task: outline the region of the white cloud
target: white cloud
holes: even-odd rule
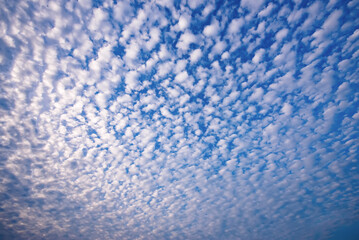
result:
[[[178,46],[176,47],[185,51],[189,49],[189,45],[192,43],[196,42],[196,36],[194,35],[189,31],[185,31],[181,36],[176,46]]]
[[[332,32],[338,28],[339,24],[339,18],[343,15],[342,10],[335,10],[334,12],[329,15],[329,16],[325,21],[321,28],[314,32],[313,35],[316,39],[312,44],[317,44],[323,41],[325,41],[326,37]]]
[[[258,11],[261,6],[262,6],[263,2],[263,0],[254,1],[248,0],[244,0],[242,1],[241,2],[241,6],[248,9],[252,12],[254,12]]]
[[[325,21],[322,27],[323,30],[327,32],[329,32],[337,28],[339,24],[339,19],[342,15],[343,14],[342,10],[335,10],[335,11],[331,13],[327,19]]]
[[[175,81],[179,82],[180,83],[181,83],[188,79],[189,76],[188,75],[187,71],[182,71],[184,72],[180,72],[175,78]]]
[[[178,23],[178,25],[179,29],[183,31],[184,30],[188,28],[190,26],[191,18],[190,16],[183,16],[183,15],[179,18]]]
[[[265,53],[265,50],[264,49],[260,49],[256,51],[255,55],[252,59],[253,63],[257,64],[262,61],[264,53]]]
[[[343,82],[338,88],[336,93],[339,99],[346,99],[349,95],[350,97],[351,87],[350,89],[350,84],[347,82]]]
[[[152,50],[157,44],[160,40],[161,32],[158,28],[152,28],[150,31],[150,40],[146,42],[146,46],[148,50]]]
[[[85,9],[90,9],[92,6],[92,0],[80,0],[78,1],[80,5],[80,6],[84,8]]]
[[[203,17],[207,17],[214,9],[214,6],[211,4],[207,2],[207,4],[204,9],[203,8],[202,15]]]
[[[105,108],[107,105],[107,97],[104,93],[100,93],[95,96],[95,97],[97,105],[101,108]]]
[[[174,71],[176,73],[182,72],[186,67],[187,63],[187,60],[185,59],[181,59],[177,61],[175,66]]]
[[[244,24],[245,23],[243,18],[236,18],[238,19],[233,19],[229,25],[228,28],[228,32],[232,34],[237,33],[239,32],[241,28]]]
[[[348,38],[349,41],[353,41],[359,37],[359,29],[358,29],[356,30],[355,30],[353,34],[349,37]]]
[[[271,123],[271,124],[268,125],[264,130],[264,135],[267,136],[276,136],[277,134],[277,132],[279,128],[278,126]]]
[[[171,88],[167,88],[167,90],[169,93],[170,97],[174,97],[175,98],[179,96],[180,95],[180,91],[176,90],[178,89]]]
[[[159,76],[164,76],[168,74],[172,69],[173,67],[173,63],[169,61],[164,63],[163,63],[158,66],[158,72]]]
[[[131,71],[127,73],[125,78],[126,86],[126,90],[129,91],[137,89],[138,85],[138,79],[139,75],[138,72],[134,71]]]
[[[173,6],[173,0],[157,0],[156,3],[162,6],[164,6],[170,8]]]
[[[275,5],[273,3],[269,3],[267,7],[258,13],[258,16],[263,17],[267,17],[271,12],[274,8]]]
[[[262,97],[264,93],[264,90],[261,88],[256,88],[252,94],[249,98],[250,101],[259,101]]]
[[[173,117],[173,115],[171,114],[167,108],[163,107],[160,109],[161,114],[167,118],[168,118],[172,119]]]
[[[287,31],[289,30],[285,28],[283,29],[282,29],[276,33],[275,37],[278,42],[280,42],[287,36],[289,31]]]
[[[93,31],[98,30],[101,26],[102,22],[106,20],[108,16],[107,17],[107,13],[100,8],[98,8],[93,11],[93,16],[90,22],[89,29]]]
[[[127,47],[125,51],[126,53],[125,57],[129,59],[129,60],[133,60],[136,59],[138,54],[140,50],[138,43],[134,41],[131,41],[131,42]]]
[[[198,62],[201,57],[202,57],[202,53],[201,49],[197,49],[193,51],[190,55],[190,60],[193,64],[194,63]]]
[[[132,17],[134,16],[133,9],[129,3],[125,1],[119,1],[121,2],[117,2],[113,9],[114,17],[117,21],[119,21],[123,23],[125,23],[129,22]]]
[[[206,26],[203,31],[203,34],[208,37],[212,37],[218,35],[220,30],[218,21],[216,20],[214,20],[211,24]]]
[[[212,51],[212,53],[216,55],[219,54],[221,55],[226,47],[227,47],[227,44],[223,41],[219,41],[213,46]]]
[[[197,8],[201,5],[203,4],[203,0],[188,0],[187,2],[191,9],[193,9],[193,10]]]
[[[167,48],[166,45],[162,44],[160,47],[160,51],[158,53],[159,57],[163,60],[164,59],[166,59],[170,58],[170,53],[169,53]]]
[[[290,104],[286,103],[285,102],[281,110],[284,114],[288,116],[289,115],[292,113],[292,106]]]
[[[141,9],[137,12],[137,16],[131,19],[131,23],[125,26],[122,32],[122,38],[120,38],[120,43],[124,43],[130,38],[132,34],[138,33],[138,32],[145,21],[147,16],[147,13],[142,9]]]

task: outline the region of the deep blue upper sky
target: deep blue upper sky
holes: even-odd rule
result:
[[[358,169],[359,151],[359,1],[246,0],[236,1],[191,0],[185,1],[158,0],[148,1],[94,1],[0,0],[0,239],[102,239],[227,239],[262,240],[311,239],[359,239],[359,173]]]

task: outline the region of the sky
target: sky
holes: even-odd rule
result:
[[[359,239],[359,63],[359,0],[335,0],[326,1],[284,0],[278,1],[256,0],[154,0],[142,1],[90,0],[0,0],[0,239],[54,240],[71,239],[105,240],[122,239],[241,239],[246,240]]]

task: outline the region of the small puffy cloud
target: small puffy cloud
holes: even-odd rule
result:
[[[129,60],[133,60],[136,59],[138,54],[140,50],[138,43],[135,41],[131,41],[131,43],[127,46],[125,50],[126,54],[125,57],[129,59]]]
[[[160,40],[161,35],[161,31],[157,28],[152,28],[150,31],[150,37],[149,41],[146,42],[146,46],[149,51],[151,51],[157,44]]]
[[[339,70],[344,72],[345,71],[350,67],[351,63],[348,59],[345,59],[341,61],[338,63],[338,68]]]
[[[252,59],[253,63],[257,64],[262,61],[264,53],[265,53],[265,50],[264,49],[260,49],[258,50],[257,50],[253,58]]]
[[[107,97],[104,93],[100,93],[95,96],[96,102],[97,105],[101,108],[105,108],[107,105]]]
[[[185,59],[181,59],[177,61],[174,69],[174,72],[177,73],[181,72],[186,68],[187,64],[188,61]]]
[[[160,110],[161,113],[164,117],[172,119],[173,117],[173,116],[170,112],[166,107],[162,107]]]
[[[159,65],[158,68],[158,72],[159,76],[164,76],[168,74],[172,69],[174,64],[172,62],[168,61],[166,62],[165,62]]]
[[[182,31],[186,29],[190,26],[191,18],[190,16],[186,16],[182,15],[179,19],[178,22],[178,26],[181,31],[182,29]]]
[[[170,8],[173,7],[173,0],[157,0],[156,3],[157,4],[159,4],[161,6]]]
[[[264,0],[253,1],[251,0],[242,0],[241,2],[241,6],[248,9],[252,12],[255,12],[259,10],[262,5],[264,1]]]
[[[249,101],[259,101],[262,97],[264,93],[264,90],[261,88],[256,88],[252,94],[249,98]]]
[[[204,3],[204,0],[188,0],[187,3],[192,10],[196,9],[197,8]]]
[[[224,60],[229,58],[230,56],[228,51],[224,52],[221,56],[221,59]]]
[[[283,113],[288,116],[289,115],[292,113],[292,105],[291,105],[288,103],[284,103],[282,108],[281,111]]]
[[[130,91],[136,89],[138,86],[138,81],[139,73],[135,71],[131,71],[127,73],[125,77],[126,89],[126,90]]]
[[[190,60],[193,64],[194,63],[198,62],[201,57],[202,57],[202,53],[201,49],[197,49],[193,51],[190,55]]]
[[[176,90],[178,89],[172,88],[170,88],[170,87],[166,89],[168,92],[170,96],[170,97],[174,97],[175,98],[179,96],[180,95],[180,91]]]
[[[325,21],[322,27],[322,29],[326,32],[330,32],[336,29],[339,25],[339,20],[343,13],[343,11],[341,10],[335,10],[335,11],[331,13],[327,19]]]
[[[213,5],[214,4],[208,3],[207,4],[204,9],[203,8],[202,15],[203,17],[207,17],[215,8]]]
[[[273,3],[269,3],[267,7],[258,13],[258,16],[263,17],[265,17],[269,15],[273,9],[275,5]]]
[[[140,141],[139,145],[140,147],[144,147],[148,145],[151,140],[156,136],[156,133],[155,133],[149,129],[145,129],[141,130],[141,131],[138,137],[138,138]]]
[[[353,34],[348,37],[348,41],[352,41],[356,40],[359,36],[359,29],[356,29]]]
[[[189,45],[192,43],[195,43],[197,38],[196,37],[196,36],[189,31],[186,31],[186,32],[182,34],[176,46],[180,49],[185,51],[189,49]]]
[[[175,81],[179,82],[179,83],[183,82],[188,79],[189,76],[188,75],[187,71],[184,71],[180,73],[175,77]]]
[[[228,33],[233,34],[238,33],[243,25],[244,25],[245,22],[243,18],[237,18],[232,20],[228,27]]]
[[[224,50],[227,46],[226,42],[222,41],[218,41],[213,47],[212,49],[212,53],[216,55],[219,54],[221,55],[222,54]]]
[[[351,88],[349,83],[347,82],[343,82],[338,88],[336,92],[336,93],[338,97],[338,99],[342,99],[341,100],[348,98],[350,96]]]
[[[342,10],[336,10],[330,14],[323,24],[322,27],[313,33],[313,37],[317,40],[312,43],[313,45],[316,44],[316,45],[325,40],[327,36],[339,27],[339,20],[343,13]]]
[[[111,37],[112,31],[112,27],[109,21],[109,17],[108,12],[101,8],[97,8],[93,10],[93,15],[90,22],[88,26],[88,29],[92,32],[94,40],[100,40],[98,39],[104,38],[107,40],[113,39]]]
[[[265,128],[263,132],[264,135],[267,136],[277,136],[279,128],[279,126],[272,123],[270,124],[266,127]]]
[[[88,9],[92,8],[92,0],[80,0],[78,1],[80,5],[80,6],[84,8],[84,9]]]
[[[277,41],[277,42],[281,42],[287,35],[289,31],[289,30],[285,28],[283,29],[282,29],[276,33],[275,37]]]
[[[171,55],[170,54],[168,51],[167,46],[163,44],[160,47],[160,52],[159,50],[158,55],[162,60],[170,58]]]
[[[126,23],[130,21],[130,19],[134,16],[134,12],[133,9],[129,3],[125,1],[119,1],[113,8],[114,18],[122,23]]]
[[[220,30],[218,21],[216,20],[215,20],[209,25],[205,26],[204,31],[203,29],[203,34],[208,37],[212,37],[218,35]]]

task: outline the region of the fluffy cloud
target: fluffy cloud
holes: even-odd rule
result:
[[[189,31],[186,31],[186,32],[182,34],[176,46],[180,49],[184,50],[188,50],[190,44],[195,42],[196,40],[196,36]]]
[[[138,79],[139,73],[135,71],[129,71],[126,75],[125,79],[126,85],[126,90],[132,90],[137,88],[138,84]]]
[[[203,31],[203,34],[208,37],[214,36],[219,34],[219,30],[220,30],[218,21],[216,20],[214,20],[211,24],[206,26]]]
[[[201,49],[197,49],[193,51],[190,55],[190,60],[193,64],[194,63],[198,62],[201,57],[202,57],[202,53]]]
[[[114,19],[123,23],[129,22],[129,21],[133,16],[133,9],[129,3],[125,1],[120,1],[113,7]]]

